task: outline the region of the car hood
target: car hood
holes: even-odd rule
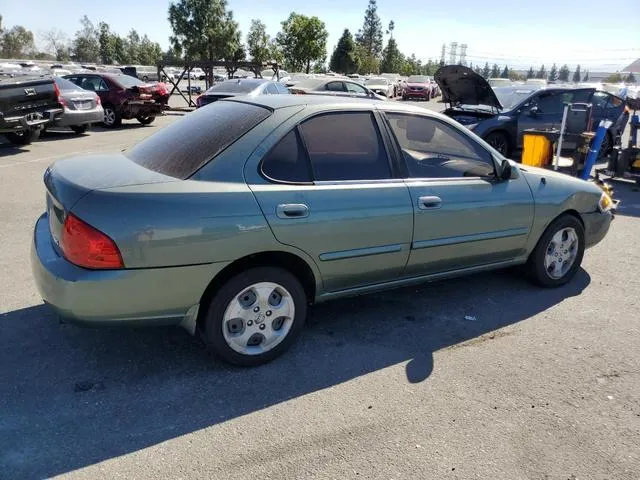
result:
[[[367,84],[366,87],[371,90],[378,89],[387,89],[388,87],[388,85],[382,84]]]
[[[475,72],[470,68],[458,65],[449,65],[441,68],[437,71],[434,77],[443,94],[444,101],[456,105],[484,105],[501,109],[503,108],[489,83],[480,75]]]
[[[426,87],[429,85],[426,83],[421,83],[411,82],[407,82],[406,85],[412,87]]]
[[[595,183],[583,180],[579,178],[549,169],[517,164],[517,166],[532,187],[537,186],[542,178],[548,179],[552,179],[554,183],[561,184],[575,192],[581,191],[585,193],[593,194],[597,196],[601,195],[602,191]]]

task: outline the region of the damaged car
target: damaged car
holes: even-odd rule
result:
[[[441,90],[447,107],[443,113],[470,129],[503,155],[509,157],[522,147],[523,132],[528,129],[559,129],[562,122],[564,105],[570,103],[587,103],[592,105],[590,124],[592,131],[596,129],[602,119],[612,120],[613,124],[607,134],[600,151],[602,156],[608,154],[614,144],[616,137],[622,133],[617,131],[620,118],[624,111],[624,102],[614,95],[591,88],[573,87],[541,88],[537,85],[516,85],[508,87],[492,88],[486,79],[469,68],[457,65],[450,65],[441,68],[434,77]]]

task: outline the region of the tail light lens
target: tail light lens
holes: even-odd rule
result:
[[[54,90],[57,100],[60,105],[64,107],[68,105],[67,104],[63,97],[61,97],[61,92],[58,86],[54,80]]]
[[[103,233],[84,222],[72,214],[67,214],[64,224],[60,244],[63,253],[66,259],[72,263],[81,267],[92,269],[120,269],[125,267],[119,250],[114,241]]]

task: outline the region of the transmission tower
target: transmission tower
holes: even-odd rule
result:
[[[459,64],[463,66],[466,66],[466,56],[467,44],[461,44],[460,47]]]
[[[458,43],[456,42],[451,42],[450,45],[450,51],[449,64],[453,65],[456,64],[457,51]]]
[[[443,42],[442,47],[440,62],[442,66],[443,65],[445,64],[445,54],[446,46]]]

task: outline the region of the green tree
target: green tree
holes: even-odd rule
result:
[[[0,38],[0,53],[3,58],[12,58],[16,59],[28,57],[34,53],[35,45],[33,33],[22,26],[13,26],[12,28],[4,31],[2,31]]]
[[[150,40],[146,34],[141,38],[138,48],[138,59],[141,64],[146,65],[157,65],[155,64],[162,59],[163,53],[161,48],[159,44]]]
[[[99,60],[100,52],[98,37],[98,31],[86,15],[80,20],[81,25],[81,29],[76,32],[73,44],[73,56],[75,60],[82,62],[95,62]]]
[[[271,39],[268,46],[269,52],[269,57],[271,61],[277,62],[280,67],[282,67],[284,63],[284,54],[283,50],[280,45],[275,39]]]
[[[581,78],[581,68],[578,64],[572,78],[573,82],[576,83],[580,82]]]
[[[331,71],[346,74],[356,73],[358,67],[358,59],[356,53],[356,48],[354,40],[351,33],[348,29],[345,29],[336,46],[329,62],[329,68]]]
[[[170,3],[168,14],[173,35],[169,38],[175,51],[189,59],[204,60],[232,60],[241,46],[240,33],[237,22],[234,21],[232,11],[227,10],[227,0],[179,0]]]
[[[398,73],[402,67],[404,58],[398,48],[396,41],[393,37],[390,37],[384,50],[383,51],[382,60],[380,64],[380,71],[387,73]]]
[[[125,40],[125,46],[129,63],[137,64],[141,63],[139,56],[140,56],[140,47],[141,39],[139,35],[135,29],[131,29]]]
[[[162,61],[167,65],[176,66],[182,64],[182,59],[178,53],[176,52],[174,48],[170,47],[162,55]]]
[[[253,62],[262,63],[268,61],[270,56],[269,44],[270,38],[266,31],[266,25],[261,21],[257,19],[253,19],[247,36],[247,44],[249,55]]]
[[[608,77],[604,79],[604,82],[609,83],[618,83],[622,82],[622,77],[620,73],[615,73],[608,76]]]
[[[486,62],[485,65],[482,70],[481,75],[486,79],[487,77],[488,79],[491,72],[488,62]]]
[[[111,32],[108,24],[104,22],[100,22],[98,25],[98,35],[99,53],[100,61],[104,64],[112,64],[116,62],[115,39],[116,35]]]
[[[536,74],[536,78],[539,79],[546,79],[547,77],[547,73],[544,64],[543,64]]]
[[[366,54],[372,57],[378,58],[381,55],[383,47],[383,35],[382,24],[377,12],[377,7],[376,0],[369,0],[369,3],[365,12],[363,27],[357,32],[355,39],[357,43],[361,46]]]
[[[123,38],[118,35],[114,35],[112,38],[114,50],[115,63],[122,64],[126,64],[131,63],[129,58],[128,53],[126,42]]]
[[[585,74],[583,78],[583,82],[585,82],[589,81],[589,73],[588,69],[585,73]]]
[[[558,75],[558,79],[563,82],[567,82],[569,81],[570,71],[567,65],[565,63],[559,70]]]
[[[323,61],[326,57],[326,45],[328,34],[326,30],[325,25],[318,17],[309,17],[292,12],[287,20],[282,23],[282,30],[277,34],[276,39],[283,51],[284,58],[288,68],[295,70],[299,70],[304,69],[306,73],[310,73],[312,62],[319,61]]]
[[[624,80],[627,83],[636,83],[636,79],[633,72],[629,72],[629,73]]]
[[[535,72],[533,66],[531,66],[526,75],[526,79],[530,79],[535,78]]]
[[[555,63],[553,64],[548,76],[548,80],[551,82],[557,81],[558,79],[558,70]]]
[[[500,76],[500,78],[504,78],[508,79],[510,74],[509,69],[507,65],[506,64]]]
[[[499,67],[497,64],[494,64],[491,70],[490,74],[490,78],[497,78],[500,76],[500,72]]]

